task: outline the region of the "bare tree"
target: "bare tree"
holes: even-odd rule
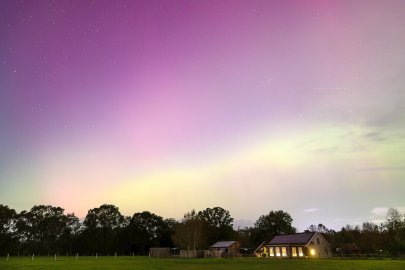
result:
[[[201,249],[206,248],[207,245],[205,240],[206,238],[206,233],[205,222],[198,217],[194,209],[191,211],[186,213],[182,221],[176,225],[175,235],[173,237],[173,242],[181,248],[184,249]]]

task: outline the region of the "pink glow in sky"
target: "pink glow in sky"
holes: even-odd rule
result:
[[[405,173],[405,96],[404,92],[405,52],[405,3],[400,1],[14,1],[0,1],[0,202],[18,210],[29,209],[35,204],[54,204],[83,217],[89,209],[104,203],[116,204],[127,216],[145,209],[166,217],[180,218],[187,210],[218,206],[228,209],[234,218],[253,221],[272,210],[282,209],[290,213],[299,230],[320,222],[331,228],[381,219],[374,210],[389,207],[404,207]]]

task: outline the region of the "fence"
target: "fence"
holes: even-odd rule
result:
[[[171,256],[170,252],[170,248],[150,248],[150,257],[169,257]]]
[[[208,250],[180,250],[179,258],[206,258],[211,257],[211,252]]]

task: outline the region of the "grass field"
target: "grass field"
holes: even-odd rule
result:
[[[311,270],[324,269],[332,270],[337,269],[341,270],[346,269],[360,270],[365,269],[371,270],[384,269],[384,270],[405,269],[405,260],[349,260],[327,259],[303,259],[299,260],[289,259],[270,259],[246,258],[224,259],[150,259],[146,257],[119,257],[115,260],[114,257],[101,257],[96,260],[95,257],[81,257],[76,261],[74,257],[59,257],[56,261],[50,257],[36,257],[33,262],[29,257],[20,258],[12,257],[7,262],[5,257],[0,259],[0,270],[15,269],[39,269],[43,270],[48,269],[116,269],[153,270],[157,269],[194,270],[205,270],[209,269],[222,270],[248,270],[275,269],[280,270],[287,269],[292,270],[297,269],[298,270],[306,269]]]

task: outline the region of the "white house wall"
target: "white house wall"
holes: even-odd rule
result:
[[[319,233],[315,233],[313,237],[310,240],[305,247],[309,248],[308,249],[308,257],[317,258],[323,258],[330,257],[331,255],[331,247],[329,242]]]

